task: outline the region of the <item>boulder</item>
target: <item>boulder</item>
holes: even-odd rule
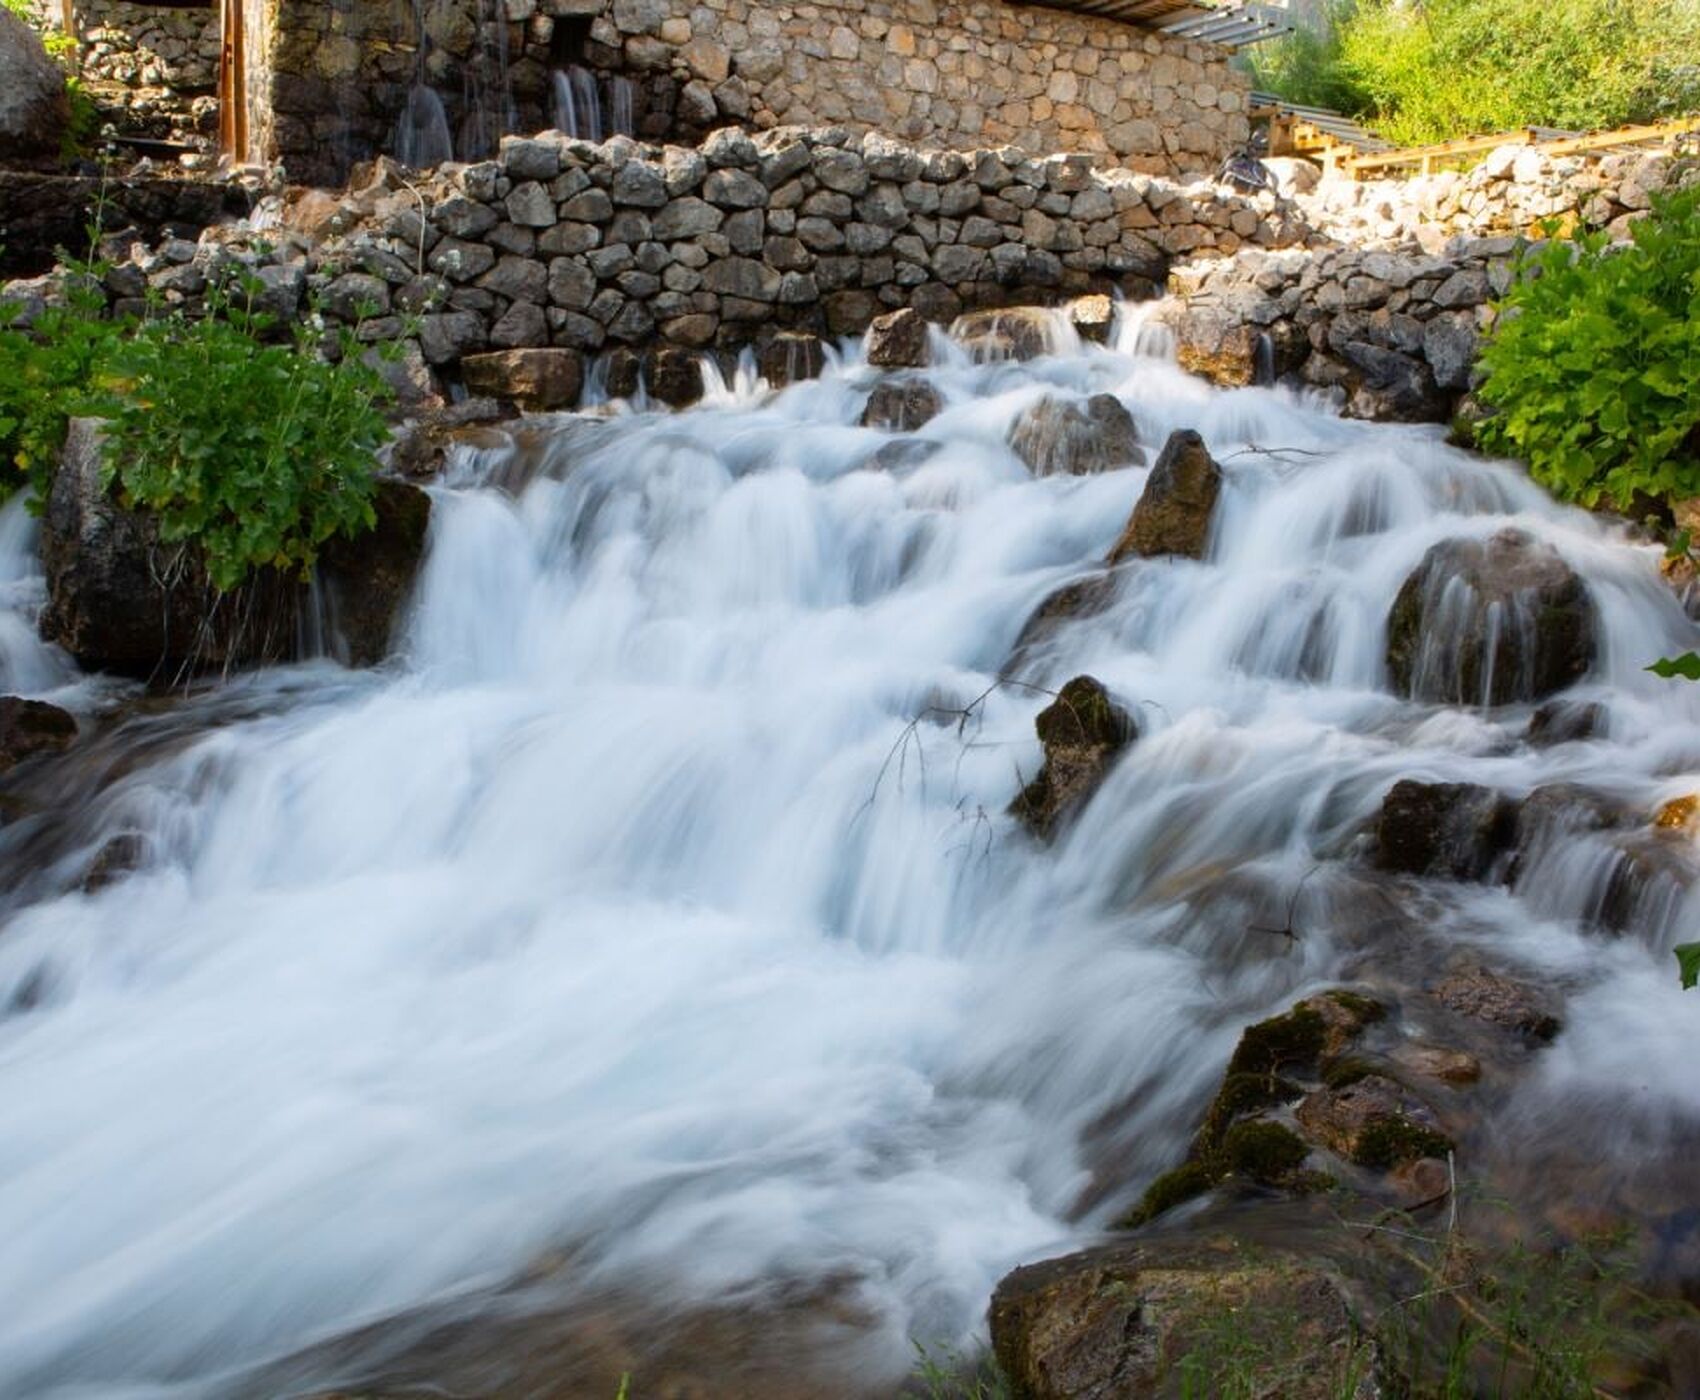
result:
[[[1099,615],[1109,607],[1116,595],[1115,575],[1104,572],[1067,584],[1048,595],[1028,618],[1017,638],[1013,655],[1019,657],[1031,648],[1042,643],[1067,622]]]
[[[1055,701],[1040,712],[1034,724],[1044,752],[1044,762],[1036,778],[1024,788],[1008,809],[1042,840],[1050,840],[1065,821],[1087,801],[1122,751],[1137,737],[1137,728],[1128,713],[1111,699],[1102,684],[1091,676],[1079,676],[1064,684]]]
[[[308,592],[299,580],[266,571],[224,595],[214,590],[192,545],[161,543],[157,520],[150,512],[124,509],[101,484],[101,427],[97,421],[73,420],[43,520],[42,556],[49,598],[40,623],[43,636],[63,646],[85,667],[151,678],[291,659],[300,652],[299,622]],[[321,549],[320,565],[327,608],[345,660],[369,665],[385,651],[396,610],[408,592],[421,554],[430,499],[416,487],[380,481],[374,503],[377,519],[374,529],[355,539],[332,538]]]
[[[937,390],[925,379],[917,377],[899,377],[882,380],[873,389],[860,420],[863,426],[902,432],[915,431],[936,416],[942,407],[942,400]]]
[[[70,118],[65,75],[44,50],[42,41],[26,23],[5,7],[0,5],[0,163],[58,161]]]
[[[1595,609],[1584,583],[1553,549],[1520,529],[1504,529],[1486,540],[1451,538],[1432,546],[1402,586],[1389,613],[1386,657],[1395,690],[1413,699],[1461,705],[1498,705],[1542,699],[1577,682],[1593,665],[1598,645]]]
[[[1197,432],[1182,429],[1171,434],[1155,464],[1124,532],[1106,561],[1113,564],[1132,556],[1150,557],[1174,555],[1199,559],[1205,555],[1213,512],[1221,490],[1222,473]]]
[[[1445,1156],[1452,1146],[1428,1105],[1392,1078],[1379,1074],[1367,1074],[1344,1085],[1319,1087],[1300,1103],[1294,1115],[1308,1138],[1348,1161],[1381,1172],[1425,1158]]]
[[[778,388],[805,380],[818,378],[826,366],[825,346],[819,336],[805,333],[781,332],[763,344],[758,350],[757,359],[759,373],[773,387]]]
[[[1129,465],[1143,465],[1144,458],[1137,442],[1137,429],[1132,416],[1114,395],[1097,393],[1082,403],[1046,395],[1020,413],[1008,434],[1009,445],[1037,477],[1057,474],[1084,475]]]
[[[959,317],[952,326],[951,335],[979,361],[1006,360],[1026,361],[1054,352],[1057,348],[1056,314],[1035,308],[1009,308],[974,312]]]
[[[274,576],[262,575],[224,597],[214,592],[195,551],[189,545],[161,543],[157,521],[149,513],[125,510],[101,484],[102,426],[97,420],[73,419],[44,513],[41,550],[49,600],[39,619],[42,637],[64,647],[83,667],[151,678],[162,673],[215,669],[280,659],[292,652],[296,641],[296,590]]]
[[[1182,1357],[1213,1381],[1232,1370],[1248,1394],[1315,1400],[1341,1395],[1342,1378],[1352,1371],[1359,1348],[1345,1292],[1326,1266],[1289,1253],[1243,1251],[1224,1242],[1153,1240],[1104,1246],[1018,1269],[999,1282],[989,1309],[992,1349],[1015,1394],[1030,1400],[1102,1400],[1181,1393]],[[1230,1316],[1237,1334],[1261,1338],[1250,1354],[1212,1356]]]
[[[1228,310],[1204,305],[1191,305],[1170,299],[1153,318],[1170,329],[1174,337],[1176,361],[1182,369],[1227,389],[1254,385],[1260,380],[1260,328]]]
[[[467,392],[515,402],[528,411],[546,411],[569,408],[577,402],[583,383],[583,357],[576,351],[559,347],[503,350],[464,356],[460,364]]]
[[[68,712],[44,702],[8,696],[0,698],[0,774],[8,771],[20,763],[37,755],[62,752],[75,740],[77,733],[76,721]]]
[[[653,399],[674,408],[683,408],[700,401],[704,391],[701,359],[697,353],[679,347],[663,345],[651,348],[644,356],[644,373],[646,389]]]
[[[1454,970],[1433,987],[1432,994],[1439,1004],[1455,1014],[1508,1032],[1534,1042],[1550,1041],[1562,1026],[1544,996],[1528,984],[1491,971],[1478,964],[1467,964]]]
[[[866,341],[866,357],[869,364],[882,368],[915,368],[927,366],[930,359],[928,323],[914,309],[906,307],[875,319],[868,329]]]
[[[1517,843],[1517,806],[1500,792],[1484,786],[1462,783],[1427,783],[1408,779],[1397,782],[1384,798],[1376,826],[1376,863],[1380,869],[1407,874],[1465,880],[1481,880]]]
[[[431,510],[431,497],[419,487],[396,480],[379,480],[374,505],[377,521],[371,530],[355,538],[334,537],[322,547],[317,572],[326,610],[333,653],[346,664],[361,667],[379,664],[388,654],[398,618],[411,594],[424,553]]]
[[[1115,305],[1110,295],[1098,293],[1077,298],[1069,303],[1067,309],[1070,322],[1083,341],[1104,345],[1109,342],[1115,319]]]
[[[1531,716],[1525,736],[1527,742],[1534,747],[1546,747],[1593,738],[1604,730],[1607,718],[1606,708],[1598,702],[1581,703],[1561,701],[1548,701],[1537,708]]]

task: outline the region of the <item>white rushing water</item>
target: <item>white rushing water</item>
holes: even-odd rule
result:
[[[1700,786],[1700,698],[1641,669],[1692,642],[1693,628],[1656,576],[1657,553],[1549,501],[1515,472],[1444,448],[1435,430],[1351,425],[1280,390],[1213,391],[1136,348],[1133,325],[1120,352],[1081,346],[1024,366],[951,362],[931,372],[947,408],[917,436],[936,450],[891,470],[868,467],[887,435],[854,426],[872,376],[854,357],[774,398],[734,383],[693,413],[569,421],[518,494],[479,484],[488,456],[438,491],[429,559],[398,664],[357,680],[324,665],[245,682],[255,709],[118,778],[86,816],[89,852],[113,829],[146,831],[151,859],[130,879],[14,909],[1,932],[0,1124],[0,1395],[218,1394],[227,1374],[420,1303],[511,1278],[551,1249],[570,1249],[585,1287],[638,1280],[664,1301],[761,1300],[793,1281],[834,1283],[873,1317],[869,1374],[906,1369],[909,1337],[955,1342],[973,1333],[999,1274],[1097,1229],[1174,1159],[1241,1026],[1349,968],[1351,842],[1397,777],[1469,778],[1519,793],[1554,779],[1591,782],[1645,807]],[[1108,611],[1060,630],[1016,672],[1041,687],[1090,671],[1135,713],[1143,734],[1067,838],[1043,850],[1003,813],[1040,758],[1031,722],[1045,695],[994,683],[1035,606],[1104,557],[1140,493],[1144,469],[1032,479],[1003,441],[1013,415],[1043,392],[1118,394],[1153,452],[1172,428],[1198,428],[1228,473],[1209,560],[1136,563]],[[1382,658],[1388,604],[1430,544],[1514,522],[1554,545],[1588,582],[1601,616],[1602,660],[1576,694],[1608,706],[1605,737],[1536,751],[1519,740],[1530,713],[1418,707],[1389,695]],[[1676,987],[1669,947],[1694,920],[1691,900],[1615,942],[1576,922],[1586,890],[1548,892],[1544,906],[1478,887],[1424,915],[1574,989],[1566,1027],[1530,1092],[1553,1112],[1694,1116],[1693,1011]],[[1302,940],[1269,939],[1222,888],[1286,900],[1318,859],[1339,860],[1305,887]],[[8,666],[50,663],[6,633]],[[14,541],[5,587],[29,593]],[[975,702],[969,722],[925,712]]]

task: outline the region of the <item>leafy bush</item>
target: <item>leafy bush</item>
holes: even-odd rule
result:
[[[1534,125],[1586,129],[1655,120],[1700,107],[1700,7],[1691,0],[1423,0],[1336,0],[1329,38],[1300,34],[1264,47],[1252,60],[1257,80],[1292,101],[1338,107],[1365,119],[1390,141],[1407,146]]]
[[[1480,362],[1486,376],[1479,393],[1497,412],[1476,426],[1478,440],[1485,449],[1525,458],[1535,479],[1559,497],[1591,507],[1604,504],[1627,510],[1641,499],[1672,500],[1700,495],[1700,187],[1656,197],[1653,212],[1634,226],[1632,245],[1613,249],[1603,232],[1551,241],[1526,260],[1517,282],[1499,306],[1499,321]]]
[[[352,332],[344,332],[334,363],[321,356],[309,328],[299,327],[293,344],[270,342],[268,319],[251,310],[259,285],[245,281],[237,303],[213,294],[208,315],[196,319],[179,312],[128,325],[102,319],[86,299],[47,313],[26,331],[0,326],[0,452],[15,468],[7,488],[27,485],[44,500],[68,417],[92,414],[108,420],[106,475],[124,504],[155,512],[163,541],[198,543],[214,587],[227,591],[262,567],[306,573],[331,535],[355,535],[374,524],[374,455],[388,433],[382,408],[392,391]]]

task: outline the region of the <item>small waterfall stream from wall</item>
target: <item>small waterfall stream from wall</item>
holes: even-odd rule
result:
[[[636,131],[634,111],[635,89],[630,79],[617,75],[609,80],[609,134],[614,135],[635,136]]]
[[[551,76],[551,116],[555,129],[575,138],[595,142],[602,140],[601,106],[595,78],[589,71],[578,65],[573,65],[564,70],[555,70]]]
[[[1281,390],[1214,391],[1151,354],[1153,331],[1128,318],[1116,342],[1013,365],[949,356],[929,373],[945,404],[889,470],[871,459],[892,437],[856,425],[873,375],[854,353],[774,397],[740,373],[698,411],[535,421],[523,447],[461,457],[437,488],[429,557],[397,662],[376,673],[293,667],[108,720],[61,804],[66,835],[44,856],[23,823],[1,828],[0,1152],[0,1395],[70,1398],[310,1393],[341,1379],[336,1362],[268,1387],[250,1369],[433,1303],[477,1317],[483,1292],[520,1277],[560,1295],[638,1297],[667,1316],[812,1298],[858,1349],[851,1394],[892,1388],[918,1339],[965,1340],[1004,1270],[1088,1238],[1179,1156],[1241,1028],[1307,991],[1433,947],[1484,948],[1568,989],[1565,1031],[1524,1085],[1516,1141],[1536,1157],[1582,1139],[1596,1155],[1695,1123],[1691,1020],[1668,952],[1700,912],[1682,892],[1617,941],[1581,924],[1594,874],[1572,860],[1534,904],[1503,889],[1435,884],[1407,897],[1365,867],[1354,841],[1395,779],[1595,784],[1645,808],[1700,787],[1700,694],[1642,670],[1694,638],[1647,548],[1551,501],[1513,470],[1445,448],[1436,430],[1349,424]],[[1556,548],[1589,585],[1605,644],[1577,695],[1606,709],[1597,737],[1538,750],[1522,740],[1531,709],[1420,706],[1389,694],[1382,655],[1390,601],[1431,544],[1515,524]],[[1010,658],[1035,607],[1104,558],[1147,478],[1143,468],[1034,479],[1004,443],[1012,418],[1043,394],[1117,394],[1152,450],[1176,427],[1198,429],[1227,473],[1208,559],[1143,561],[1122,570],[1110,604]],[[1064,839],[1038,848],[1004,812],[1039,757],[1032,721],[1045,696],[996,682],[1010,668],[1040,688],[1089,671],[1136,712],[1142,735]],[[82,890],[81,870],[116,830],[146,835],[144,868],[106,889]],[[36,605],[13,511],[0,519],[8,601]],[[1366,909],[1421,900],[1381,947],[1365,947]],[[1292,900],[1305,936],[1283,941],[1251,929]]]

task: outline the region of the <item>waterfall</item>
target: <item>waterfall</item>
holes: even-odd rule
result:
[[[410,88],[405,108],[397,126],[395,145],[397,159],[404,166],[415,169],[427,168],[454,158],[453,144],[444,104],[436,92],[421,83]]]
[[[382,1361],[429,1307],[473,1337],[538,1297],[611,1336],[628,1316],[675,1334],[694,1316],[788,1316],[786,1361],[805,1371],[828,1333],[862,1348],[839,1394],[896,1389],[916,1337],[968,1344],[1003,1271],[1090,1238],[1181,1154],[1242,1026],[1338,979],[1378,979],[1479,948],[1566,992],[1565,1032],[1511,1095],[1473,1100],[1494,1141],[1536,1158],[1569,1140],[1632,1176],[1628,1153],[1695,1127],[1692,1018],[1668,950],[1700,924],[1700,898],[1675,881],[1615,940],[1583,922],[1608,873],[1598,832],[1565,833],[1538,892],[1390,880],[1362,860],[1359,837],[1396,779],[1600,786],[1637,811],[1700,786],[1700,688],[1660,682],[1642,667],[1692,644],[1694,629],[1657,575],[1659,550],[1547,498],[1515,469],[1446,448],[1437,430],[1344,422],[1285,389],[1214,390],[1162,360],[1129,307],[1111,346],[984,363],[936,338],[940,415],[903,440],[857,425],[875,375],[854,352],[777,395],[742,368],[697,411],[530,419],[509,449],[462,457],[435,493],[430,551],[393,665],[354,675],[326,663],[265,672],[183,698],[110,711],[43,826],[0,825],[0,1392],[21,1397],[319,1393]],[[1403,581],[1437,541],[1514,526],[1555,551],[1587,582],[1605,642],[1572,696],[1606,712],[1594,737],[1541,748],[1524,741],[1532,707],[1419,704],[1391,692],[1385,620]],[[1150,469],[1032,477],[1006,444],[1012,422],[1042,396],[1116,395],[1152,457],[1173,429],[1197,429],[1226,473],[1207,556],[1122,567],[1102,609],[1016,648],[1028,619],[1060,586],[1097,574]],[[1005,812],[1039,759],[1033,717],[1065,678],[1090,672],[1138,717],[1140,735],[1071,830],[1040,848]],[[25,621],[42,596],[14,507],[0,521],[5,600]],[[140,871],[85,893],[81,869],[113,830],[146,838]],[[575,69],[566,75],[580,121],[595,119]],[[287,1385],[255,1370],[297,1353]],[[1255,931],[1287,917],[1302,937]]]
[[[602,112],[600,98],[595,78],[588,70],[579,65],[570,65],[566,72],[566,84],[576,122],[568,134],[592,142],[600,142],[603,138]]]
[[[580,138],[582,134],[573,87],[567,74],[558,68],[551,73],[551,119],[555,129],[571,137]]]
[[[625,77],[617,75],[609,79],[609,132],[614,135],[635,136],[634,97],[635,89],[633,83]]]
[[[36,619],[47,597],[36,554],[40,526],[29,510],[24,493],[18,492],[0,508],[0,694],[37,698],[76,681],[76,669],[62,653],[42,642],[36,628]]]

